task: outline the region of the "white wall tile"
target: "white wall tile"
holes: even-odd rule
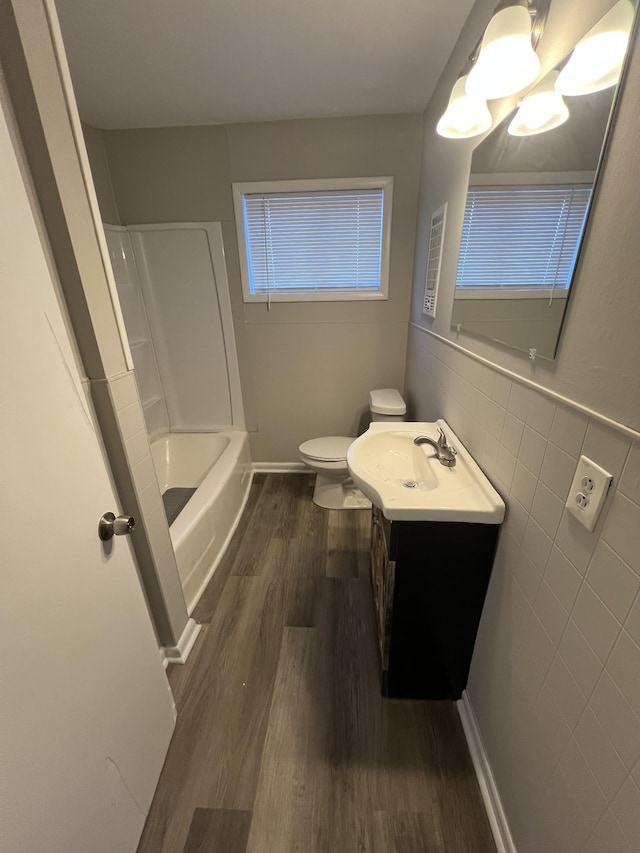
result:
[[[635,442],[628,456],[619,485],[620,491],[629,498],[640,505],[640,442]]]
[[[485,440],[483,446],[483,468],[489,475],[494,473],[498,451],[500,446],[499,441],[488,432],[485,435]]]
[[[607,663],[607,671],[636,713],[640,718],[640,648],[626,631],[622,631]],[[640,729],[637,735],[640,739]]]
[[[590,419],[581,453],[612,474],[615,481],[619,480],[631,443],[631,439],[623,434],[593,419]]]
[[[156,473],[151,456],[147,456],[145,459],[133,468],[133,477],[136,490],[140,493],[151,484],[155,483],[157,488]]]
[[[556,646],[546,631],[541,621],[534,611],[530,618],[523,637],[523,642],[527,645],[538,668],[542,676],[545,677],[547,673],[555,653]]]
[[[640,644],[640,595],[638,595],[633,603],[629,614],[624,624],[625,629],[635,641],[636,643]]]
[[[577,725],[574,734],[576,740],[592,771],[597,778],[600,786],[608,802],[612,799],[622,784],[628,773],[627,769],[619,757],[604,729],[591,709],[587,707]]]
[[[529,559],[524,553],[520,552],[517,562],[511,563],[514,576],[525,594],[528,600],[533,604],[537,595],[541,581],[541,574],[533,565]]]
[[[584,695],[588,697],[593,690],[603,669],[603,665],[589,645],[587,641],[574,622],[570,619],[559,646],[559,652],[564,661]]]
[[[134,467],[144,461],[150,454],[149,443],[146,430],[142,430],[133,436],[127,439],[125,443],[128,460],[130,465]]]
[[[630,777],[621,788],[613,803],[613,809],[628,840],[633,845],[638,845],[640,838],[640,789]]]
[[[573,606],[583,579],[581,575],[563,553],[554,544],[544,575],[544,579],[566,609],[570,611]]]
[[[496,401],[501,407],[506,408],[508,404],[510,394],[512,385],[512,381],[506,376],[502,374],[497,374],[496,376],[491,398]]]
[[[552,548],[552,541],[536,521],[530,517],[523,537],[522,547],[525,554],[531,561],[537,571],[541,574],[544,570]]]
[[[640,466],[640,441],[632,446],[626,435],[458,353],[435,339],[425,344],[422,364],[419,374],[425,378],[425,394],[441,412],[450,413],[452,428],[459,433],[501,493],[509,486],[506,515],[470,673],[470,694],[520,853],[569,853],[583,849],[581,853],[636,853],[637,843],[628,846],[625,834],[634,825],[622,794],[617,814],[610,804],[630,777],[636,785],[624,791],[629,803],[640,786]],[[578,457],[583,453],[616,477],[596,531],[590,533],[563,509]]]
[[[496,476],[503,484],[507,494],[511,487],[514,472],[516,464],[516,457],[511,453],[502,445],[500,445],[496,460],[496,466],[495,470]]]
[[[556,411],[550,435],[550,441],[568,454],[575,458],[579,458],[587,427],[589,418],[581,412],[562,405],[557,405]]]
[[[590,833],[585,823],[582,811],[576,803],[571,789],[571,785],[559,768],[554,774],[536,812],[535,827],[539,835],[529,847],[527,853],[573,853],[577,853],[587,840]]]
[[[608,735],[619,756],[629,771],[640,757],[640,719],[633,710],[609,675],[605,671],[598,682],[589,703],[596,716]]]
[[[519,457],[519,461],[524,465],[537,477],[539,476],[541,469],[546,449],[546,440],[529,426],[524,428]]]
[[[156,561],[158,574],[162,579],[170,595],[175,593],[178,589],[182,592],[182,585],[179,577],[173,548],[169,547]]]
[[[585,573],[598,540],[597,532],[590,533],[572,516],[565,510],[561,518],[555,538],[555,543],[581,574]]]
[[[567,497],[574,475],[577,463],[575,459],[549,442],[547,446],[539,478],[564,502]]]
[[[508,410],[516,417],[526,423],[529,414],[534,403],[534,393],[527,387],[517,382],[513,382],[508,404]]]
[[[534,392],[531,405],[527,416],[526,423],[535,430],[547,438],[550,434],[555,416],[556,405],[554,401],[547,396],[537,392]]]
[[[560,641],[566,626],[569,618],[569,614],[547,583],[543,581],[540,586],[535,603],[535,610],[547,633],[556,647]]]
[[[557,530],[558,525],[563,512],[564,504],[556,495],[541,482],[538,483],[531,509],[531,515],[549,537],[553,539]]]
[[[505,409],[500,406],[496,401],[490,401],[488,408],[488,413],[486,427],[489,433],[499,440],[501,437],[506,414]]]
[[[548,685],[545,683],[541,689],[533,711],[540,725],[543,734],[551,748],[553,757],[551,770],[555,769],[560,757],[568,744],[571,737],[571,730],[565,718]]]
[[[591,647],[602,662],[606,661],[617,639],[621,629],[621,625],[593,591],[587,583],[582,585],[572,613],[572,618]]]
[[[597,545],[588,569],[586,578],[589,584],[621,623],[624,621],[640,588],[640,577],[601,539]]]
[[[602,853],[606,851],[610,853],[637,853],[636,849],[632,848],[611,806],[606,812],[583,848],[581,853]]]
[[[513,495],[528,512],[531,507],[535,493],[537,481],[536,477],[518,460],[514,473],[511,490]]]
[[[512,494],[506,503],[506,515],[503,523],[503,527],[510,532],[517,542],[521,543],[529,516],[526,510]]]
[[[483,364],[480,385],[480,389],[487,397],[491,398],[497,374],[494,370]]]
[[[139,400],[137,387],[133,371],[109,380],[113,400],[116,411],[120,411]]]
[[[640,506],[631,501],[618,491],[614,496],[602,530],[602,539],[632,568],[640,574]]]
[[[582,814],[584,822],[589,834],[593,831],[606,810],[607,802],[594,774],[589,766],[576,741],[572,738],[561,758],[559,766],[561,771],[569,784],[572,794]]]
[[[546,681],[546,685],[554,697],[567,723],[572,730],[577,724],[585,708],[585,697],[560,655],[556,655],[550,667]]]
[[[146,428],[143,412],[141,405],[137,401],[121,410],[118,415],[121,425],[122,435],[126,439],[133,436],[141,430]]]
[[[178,625],[185,626],[188,616],[181,587],[166,600],[168,614],[172,625]]]
[[[510,452],[517,456],[519,451],[525,424],[517,418],[511,413],[507,412],[505,416],[501,440],[502,445]]]

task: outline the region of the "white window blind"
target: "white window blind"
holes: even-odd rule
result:
[[[384,188],[257,193],[242,194],[245,244],[251,295],[271,298],[286,295],[324,294],[324,298],[346,293],[366,295],[381,293],[383,260]]]
[[[468,192],[459,257],[456,287],[465,289],[480,288],[524,290],[529,289],[567,289],[570,285],[591,194],[591,186],[547,186],[471,187]]]

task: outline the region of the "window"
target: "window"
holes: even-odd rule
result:
[[[234,184],[233,190],[240,254],[244,301],[249,302],[387,299],[391,210],[393,178],[380,178],[300,181]]]
[[[548,296],[553,290],[558,295],[566,295],[571,282],[591,194],[591,186],[583,185],[552,186],[548,185],[524,186],[480,186],[469,188],[465,212],[456,284],[456,298],[502,298]]]

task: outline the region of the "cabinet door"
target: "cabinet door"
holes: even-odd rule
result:
[[[380,511],[374,507],[372,515],[371,558],[371,570],[378,636],[380,648],[382,670],[388,672],[395,575],[395,562],[388,559],[388,547],[382,522]]]

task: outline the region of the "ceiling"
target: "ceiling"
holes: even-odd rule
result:
[[[369,114],[421,112],[427,104],[474,0],[201,0],[56,0],[77,99],[82,119],[101,129],[190,125]]]

